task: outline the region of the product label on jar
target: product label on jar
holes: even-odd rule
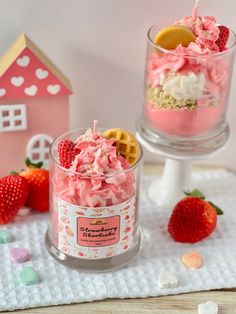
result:
[[[58,249],[69,255],[81,258],[90,259],[98,259],[115,256],[124,252],[133,246],[134,240],[135,210],[135,195],[132,198],[121,204],[107,207],[93,208],[85,207],[74,205],[60,199],[57,200],[58,220]]]

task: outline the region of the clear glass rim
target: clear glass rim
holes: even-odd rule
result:
[[[139,167],[143,160],[143,150],[139,142],[138,141],[139,147],[139,156],[136,162],[133,164],[127,169],[116,171],[106,174],[99,174],[87,175],[89,174],[84,175],[81,173],[67,169],[60,165],[53,155],[52,151],[55,145],[63,138],[77,132],[83,132],[83,133],[90,128],[91,130],[91,127],[87,127],[82,128],[79,128],[62,134],[55,138],[53,142],[52,142],[50,146],[49,151],[50,160],[52,160],[55,165],[64,172],[72,175],[76,175],[81,177],[82,178],[86,179],[99,177],[100,178],[114,177],[116,175],[126,173],[134,170]],[[98,131],[104,131],[108,129],[109,128],[100,127],[99,126]]]
[[[156,44],[152,38],[151,37],[151,31],[152,31],[154,27],[163,25],[163,23],[162,23],[156,22],[158,23],[154,23],[148,30],[147,34],[148,40],[151,44],[152,46],[165,53],[171,54],[177,56],[184,56],[199,59],[199,58],[216,57],[224,55],[229,53],[235,49],[236,45],[236,36],[235,32],[231,29],[229,27],[230,33],[232,33],[234,38],[234,42],[232,46],[226,50],[221,52],[211,53],[202,55],[196,54],[181,54],[176,52],[172,50],[168,50]]]

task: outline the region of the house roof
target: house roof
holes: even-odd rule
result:
[[[0,99],[20,99],[28,97],[38,97],[61,96],[72,94],[72,89],[69,80],[27,36],[23,32],[0,60]]]

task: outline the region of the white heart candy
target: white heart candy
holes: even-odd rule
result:
[[[158,278],[158,285],[161,289],[170,288],[176,288],[178,284],[178,278],[172,273],[168,271],[161,271]]]
[[[6,90],[4,88],[0,88],[0,97],[4,96],[6,94]]]
[[[44,70],[40,68],[38,68],[35,72],[37,78],[41,80],[42,79],[46,78],[48,75],[48,71]]]
[[[24,89],[25,94],[29,96],[34,96],[37,92],[37,87],[34,85],[31,86]]]
[[[207,301],[206,303],[199,304],[198,307],[198,314],[217,314],[218,312],[218,306],[215,302],[211,301]]]
[[[22,58],[18,58],[17,60],[17,64],[22,67],[27,67],[30,61],[30,58],[27,56],[23,56]]]
[[[18,77],[12,77],[11,80],[12,85],[16,86],[17,87],[21,86],[23,84],[24,80],[24,78],[20,76]]]
[[[60,85],[56,84],[54,85],[49,85],[47,88],[47,90],[50,94],[55,95],[59,92],[61,88]]]
[[[215,302],[211,301],[207,301],[206,303],[202,303],[198,305],[198,314],[217,314],[218,312],[218,306]]]

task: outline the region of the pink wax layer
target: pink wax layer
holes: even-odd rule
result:
[[[146,117],[149,124],[152,128],[158,131],[169,134],[179,136],[195,136],[200,135],[208,131],[214,127],[219,121],[222,116],[222,112],[224,112],[224,106],[220,105],[216,107],[211,106],[203,108],[199,108],[191,111],[187,110],[183,110],[159,109],[155,108],[151,103],[147,103],[146,110]]]

